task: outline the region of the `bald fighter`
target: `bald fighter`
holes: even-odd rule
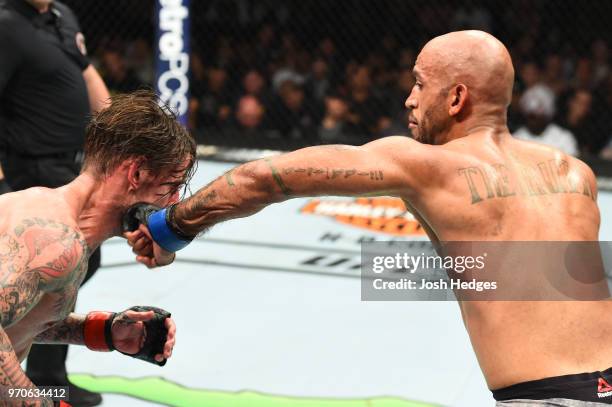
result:
[[[154,307],[134,307],[118,313],[96,311],[83,316],[72,312],[79,286],[86,273],[89,256],[104,240],[120,234],[122,215],[128,207],[137,202],[147,202],[165,206],[178,200],[178,191],[190,174],[195,155],[195,141],[167,111],[158,105],[159,100],[147,91],[113,98],[112,106],[94,116],[86,132],[84,171],[72,182],[58,189],[33,188],[0,196],[0,241],[0,405],[15,405],[9,389],[35,388],[20,366],[32,343],[84,345],[95,351],[110,351],[115,349],[127,355],[160,365],[171,355],[175,340],[175,326],[168,312]],[[53,406],[53,401],[39,398],[19,405]]]
[[[416,83],[405,103],[410,115],[410,126],[415,138],[389,137],[360,146],[318,146],[240,165],[212,182],[187,200],[152,214],[143,206],[148,226],[126,235],[142,263],[151,266],[167,264],[173,259],[170,253],[186,245],[191,239],[216,223],[253,214],[270,204],[296,197],[328,195],[389,195],[401,198],[426,230],[432,242],[469,241],[597,241],[600,222],[595,176],[587,165],[553,148],[512,138],[507,127],[506,112],[511,100],[514,71],[509,53],[502,43],[488,33],[462,30],[437,37],[427,43],[418,56],[414,69]],[[463,301],[460,306],[465,325],[488,385],[500,406],[546,405],[565,406],[585,405],[589,402],[612,403],[612,301],[557,302],[547,301]],[[150,235],[158,244],[151,244]]]

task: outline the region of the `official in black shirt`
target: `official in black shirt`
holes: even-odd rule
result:
[[[90,113],[104,108],[108,102],[109,93],[100,76],[87,57],[85,42],[76,18],[70,9],[60,2],[49,0],[0,0],[0,159],[6,181],[0,183],[5,190],[7,185],[15,191],[36,186],[55,188],[72,181],[80,171],[85,128]],[[68,385],[65,364],[67,345],[34,345],[28,357],[27,374],[36,385]],[[94,406],[102,401],[98,394],[87,392],[70,384],[70,401],[73,406]],[[90,260],[87,280],[100,265],[99,251],[95,251]]]

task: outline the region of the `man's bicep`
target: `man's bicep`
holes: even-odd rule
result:
[[[403,192],[410,192],[420,188],[424,178],[423,173],[429,171],[435,158],[430,150],[432,146],[425,145],[411,138],[404,136],[392,136],[379,139],[362,146],[367,150],[367,153],[375,156],[381,161],[386,163],[390,178],[389,185],[395,185]]]
[[[285,197],[328,195],[352,196],[365,195],[398,195],[411,186],[411,179],[404,164],[408,159],[401,154],[407,156],[414,153],[404,151],[409,145],[404,137],[392,137],[375,141],[359,147],[341,145],[319,146],[307,148],[264,160],[265,164],[262,168],[269,180],[273,182]]]

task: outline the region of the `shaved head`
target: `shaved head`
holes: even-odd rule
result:
[[[474,120],[485,115],[494,116],[505,119],[506,111],[511,101],[514,81],[514,70],[509,52],[499,40],[486,32],[472,30],[453,32],[434,38],[424,46],[417,58],[414,70],[418,90],[413,90],[405,105],[414,112],[412,116],[417,139],[427,143],[436,144],[438,135],[447,135],[453,126],[468,119]]]
[[[470,30],[453,32],[434,38],[425,45],[417,59],[417,66],[422,62],[422,68],[425,72],[434,74],[441,82],[445,82],[450,86],[458,82],[464,83],[470,89],[473,96],[490,103],[500,103],[507,107],[510,104],[514,79],[514,71],[510,55],[507,49],[497,38],[483,31]]]

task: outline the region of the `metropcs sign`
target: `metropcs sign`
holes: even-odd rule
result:
[[[156,87],[162,101],[170,106],[182,124],[186,124],[189,98],[189,81],[188,77],[189,65],[189,0],[157,0],[157,18],[158,22],[157,35],[157,64]]]

